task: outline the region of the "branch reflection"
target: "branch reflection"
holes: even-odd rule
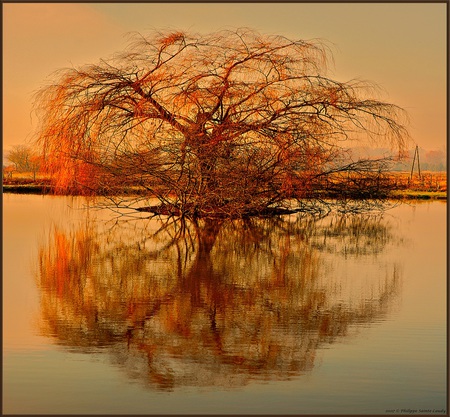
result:
[[[67,230],[55,227],[40,249],[36,275],[41,296],[41,332],[69,349],[87,353],[106,351],[112,355],[114,363],[122,367],[130,377],[161,390],[172,390],[181,386],[209,386],[238,387],[255,380],[289,379],[313,370],[317,349],[358,332],[359,326],[385,319],[399,288],[399,272],[395,262],[379,259],[372,271],[368,261],[363,274],[350,276],[348,270],[365,259],[380,255],[394,238],[383,219],[360,216],[332,217],[319,220],[307,217],[221,221],[186,222],[153,220],[122,224],[109,229],[99,223],[88,221],[80,227]]]

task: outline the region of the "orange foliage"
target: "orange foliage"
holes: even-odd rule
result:
[[[292,40],[282,36],[263,35],[251,29],[242,28],[234,31],[226,30],[205,35],[191,35],[181,32],[156,33],[153,37],[136,35],[127,50],[100,64],[62,70],[52,84],[39,91],[36,98],[41,124],[36,140],[45,153],[47,170],[52,174],[57,193],[101,193],[106,186],[111,190],[118,184],[128,184],[157,195],[163,202],[171,195],[178,210],[193,217],[213,215],[246,216],[277,205],[281,207],[293,194],[292,178],[301,178],[304,184],[317,172],[322,173],[336,150],[350,137],[373,138],[402,148],[408,135],[402,120],[403,110],[395,105],[367,98],[371,84],[355,82],[339,83],[326,76],[327,48],[320,42]]]

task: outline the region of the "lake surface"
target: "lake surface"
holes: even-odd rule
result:
[[[267,414],[446,414],[447,344],[446,202],[430,202],[399,206],[380,215],[330,216],[316,221],[306,216],[287,216],[282,220],[220,221],[192,224],[119,215],[108,210],[87,209],[83,198],[3,194],[3,414]]]

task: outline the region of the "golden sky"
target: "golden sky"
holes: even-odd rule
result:
[[[14,145],[25,144],[32,136],[38,122],[32,114],[32,94],[43,85],[53,71],[62,68],[94,63],[126,47],[126,33],[135,31],[143,33],[152,29],[178,29],[195,32],[210,32],[225,28],[250,27],[269,34],[281,34],[294,39],[324,39],[331,43],[334,56],[334,67],[330,68],[330,76],[342,81],[357,78],[376,82],[384,91],[383,99],[404,107],[409,113],[411,120],[410,132],[414,143],[426,149],[446,149],[447,138],[446,125],[447,114],[446,103],[447,86],[446,39],[446,3],[221,3],[173,3],[3,3],[3,148],[5,153]]]

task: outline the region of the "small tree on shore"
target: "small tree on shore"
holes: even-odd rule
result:
[[[12,147],[12,148],[7,154],[7,159],[13,164],[16,171],[21,172],[25,172],[29,171],[29,161],[32,153],[30,148],[23,145],[17,145]]]
[[[401,150],[407,133],[401,120],[404,112],[398,106],[372,98],[373,86],[361,81],[338,82],[326,76],[328,52],[323,42],[290,40],[282,36],[264,36],[248,28],[202,35],[192,35],[180,32],[159,33],[146,37],[135,34],[127,50],[108,61],[102,60],[99,64],[61,70],[50,85],[41,89],[36,96],[36,105],[41,121],[37,142],[44,151],[46,169],[54,175],[60,190],[98,192],[125,186],[139,186],[175,212],[194,217],[216,215],[232,217],[262,213],[269,208],[280,207],[287,198],[305,196],[309,185],[317,178],[343,171],[343,167],[358,171],[358,162],[345,160],[344,145],[348,139],[368,138],[386,140]]]
[[[34,181],[36,179],[36,175],[40,168],[41,162],[41,158],[30,146],[20,145],[15,145],[7,154],[7,158],[13,165],[13,169],[17,172],[32,172]]]

